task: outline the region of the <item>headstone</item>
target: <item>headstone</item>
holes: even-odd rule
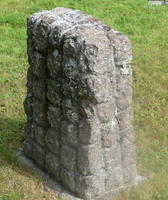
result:
[[[28,58],[30,66],[27,75],[27,96],[24,103],[25,110],[27,117],[27,123],[25,129],[26,138],[23,145],[24,154],[36,162],[38,166],[46,171],[75,195],[86,200],[100,199],[105,194],[123,186],[134,184],[137,176],[137,172],[135,158],[135,151],[132,120],[133,120],[132,103],[132,73],[130,65],[132,57],[131,52],[131,45],[129,39],[121,33],[113,30],[109,27],[98,20],[77,10],[61,8],[57,8],[50,11],[45,10],[35,13],[28,18],[28,37],[27,41],[28,47]]]

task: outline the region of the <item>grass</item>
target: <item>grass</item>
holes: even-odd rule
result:
[[[139,172],[148,177],[148,181],[141,185],[128,191],[121,192],[117,200],[168,200],[168,128],[168,87],[168,55],[167,51],[168,47],[168,28],[167,24],[168,12],[168,7],[164,6],[149,6],[146,0],[67,0],[5,0],[0,0],[0,100],[0,196],[0,200],[52,200],[57,199],[50,193],[44,191],[42,181],[29,170],[18,164],[11,153],[21,145],[23,138],[23,127],[26,119],[23,109],[23,102],[26,90],[25,86],[26,78],[26,71],[28,66],[26,52],[26,18],[32,13],[44,9],[50,9],[59,6],[67,7],[75,9],[79,9],[100,19],[105,23],[114,28],[128,35],[132,42],[134,59],[133,61],[134,81],[133,85],[134,91],[135,132],[137,149],[137,164]]]

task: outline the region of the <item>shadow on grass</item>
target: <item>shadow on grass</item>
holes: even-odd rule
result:
[[[2,116],[0,116],[0,165],[1,167],[4,166],[10,167],[18,173],[27,177],[34,176],[31,170],[22,165],[18,162],[16,157],[14,154],[15,151],[21,146],[24,139],[23,134],[23,132],[25,121],[24,119],[14,119],[6,118]]]
[[[41,170],[31,159],[29,159],[22,154],[18,155],[19,151],[19,147],[21,147],[24,140],[23,131],[25,122],[24,119],[14,119],[4,118],[0,115],[0,168],[2,167],[6,169],[8,169],[3,171],[5,172],[9,169],[15,172],[14,175],[20,175],[29,179],[25,179],[27,180],[33,180],[37,183],[43,183],[45,189],[46,188],[50,190],[48,191],[53,191],[60,194],[64,195],[64,191],[71,199],[74,195],[72,194],[66,190],[63,186],[49,175],[45,170]],[[58,200],[61,200],[61,197],[59,197]],[[1,196],[0,195],[0,200],[1,200]],[[16,156],[16,152],[18,152],[17,154]],[[1,175],[0,178],[1,180]]]
[[[16,119],[6,118],[2,116],[0,116],[0,151],[1,157],[5,158],[4,159],[8,160],[8,155],[12,150],[17,149],[23,140],[23,133],[24,123],[25,123],[24,119]]]
[[[24,138],[23,132],[25,123],[25,119],[21,119],[17,118],[13,119],[7,118],[0,116],[0,168],[3,167],[7,169],[9,168],[13,170],[19,175],[23,176],[27,178],[31,178],[33,180],[40,181],[45,180],[46,176],[48,178],[42,170],[38,169],[38,167],[33,163],[34,166],[36,166],[37,170],[35,170],[31,167],[29,167],[29,165],[24,164],[19,161],[18,160],[18,156],[17,158],[16,153],[22,145]],[[51,180],[46,183],[50,189],[60,190],[58,185],[56,184]],[[29,162],[32,163],[31,159]]]

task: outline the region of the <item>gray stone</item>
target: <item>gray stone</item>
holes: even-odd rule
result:
[[[32,52],[32,56],[31,54],[30,57],[29,62],[32,67],[33,74],[39,78],[46,78],[47,71],[46,70],[46,62],[45,58],[42,54],[37,51]]]
[[[28,135],[27,137],[23,143],[23,151],[25,155],[29,158],[32,158],[32,154],[33,142],[33,138],[30,138]]]
[[[33,118],[34,122],[35,122],[40,125],[42,126],[46,126],[47,122],[46,111],[46,107],[47,105],[41,101],[35,98],[33,98],[33,107],[32,105],[33,109]]]
[[[104,186],[105,179],[105,175],[104,170],[100,169],[98,173],[94,175],[90,176],[80,176],[82,175],[77,176],[78,180],[77,178],[76,193],[77,193],[79,197],[90,200],[95,199],[95,196],[98,194],[102,195],[101,194],[105,193],[105,184]]]
[[[55,50],[51,52],[48,56],[47,61],[47,65],[49,72],[50,76],[54,78],[58,77],[58,74],[61,73],[61,58],[62,60],[61,53],[60,55],[59,49],[55,49]]]
[[[27,97],[31,97],[32,95],[32,89],[31,89],[33,86],[33,75],[32,77],[33,73],[32,70],[33,72],[32,67],[29,67],[27,73],[27,84],[26,82],[27,90]]]
[[[42,102],[45,102],[46,100],[46,89],[45,80],[36,78],[37,77],[33,77],[32,90],[33,95],[39,100]]]
[[[115,102],[114,100],[106,103],[104,103],[98,104],[96,108],[98,117],[99,117],[99,119],[102,123],[106,123],[110,121],[111,121],[111,120],[114,115],[116,107]]]
[[[60,93],[60,83],[59,83],[57,79],[57,81],[55,80],[50,80],[48,81],[47,90],[47,96],[49,101],[54,105],[59,106],[61,102]]]
[[[72,99],[66,99],[65,101],[64,99],[62,103],[63,105],[62,111],[63,119],[67,120],[66,119],[70,121],[71,123],[75,123],[77,122],[79,117],[78,114],[78,109],[77,111],[78,107],[77,104],[74,102],[76,101],[72,102]]]
[[[37,127],[35,124],[34,131],[34,136],[36,141],[39,145],[44,146],[45,145],[45,141],[46,129],[37,125]]]
[[[78,125],[77,123],[72,123],[69,121],[65,121],[64,119],[61,123],[61,143],[65,145],[69,145],[73,147],[76,147],[78,144],[78,138],[77,140],[78,134],[79,134],[77,129]]]
[[[107,191],[111,189],[112,188],[118,187],[118,185],[123,185],[124,181],[125,176],[124,178],[122,174],[123,172],[123,170],[121,165],[117,165],[113,166],[113,163],[108,163],[107,167],[108,175],[107,177],[106,175],[105,183],[105,187]],[[128,178],[130,176],[129,174]]]
[[[48,118],[48,120],[52,128],[56,128],[56,130],[58,130],[60,125],[60,122],[61,118],[60,120],[61,111],[60,107],[56,106],[54,106],[50,105],[48,108],[48,114],[47,112]]]
[[[132,57],[131,44],[128,37],[119,32],[115,31],[100,21],[79,11],[62,8],[57,8],[50,11],[42,11],[35,13],[28,18],[28,60],[30,65],[27,75],[27,95],[24,102],[24,106],[27,117],[27,124],[25,127],[25,140],[23,144],[23,150],[24,154],[36,162],[38,166],[42,168],[74,194],[79,197],[85,200],[103,200],[110,195],[116,193],[116,188],[121,188],[126,185],[131,185],[137,182],[137,174],[132,119],[133,121],[132,102],[132,71],[130,66]]]
[[[101,131],[99,127],[99,120],[96,119],[98,118],[93,118],[92,120],[86,119],[84,118],[79,121],[79,129],[78,134],[79,142],[82,144],[93,144],[97,143],[101,141]]]
[[[52,153],[48,151],[46,153],[45,163],[47,171],[55,178],[59,181],[60,179],[60,166],[59,157]]]
[[[45,165],[45,149],[39,145],[35,142],[33,142],[32,150],[32,154],[31,158],[34,160],[35,160],[36,163],[42,168],[46,167],[45,166],[44,163]]]
[[[28,94],[24,102],[24,110],[26,114],[29,118],[30,120],[33,114],[33,102],[31,101],[33,101],[31,96]]]
[[[123,111],[123,110],[119,112],[116,114],[116,118],[118,122],[120,130],[122,130],[130,128],[132,125],[133,119],[132,112],[131,108],[129,108],[127,109]]]
[[[68,170],[69,171],[73,171],[75,170],[76,160],[76,154],[75,149],[64,145],[62,145],[61,150],[61,160],[60,160],[62,167]]]
[[[58,155],[59,155],[60,143],[59,144],[60,140],[59,142],[60,138],[60,134],[58,130],[54,128],[51,128],[47,130],[47,133],[45,137],[45,144],[48,149],[49,150],[53,153],[57,154]]]
[[[102,144],[103,148],[108,148],[115,144],[118,140],[119,142],[120,137],[119,132],[118,124],[116,119],[111,120],[109,123],[106,123],[102,124],[101,129],[101,136]]]
[[[25,137],[33,139],[34,137],[34,126],[31,121],[30,121],[26,123],[24,127],[24,129]]]
[[[102,151],[101,147],[99,145],[93,144],[95,145],[89,145],[81,146],[78,148],[77,157],[77,167],[80,173],[81,174],[85,176],[91,175],[97,173],[102,169],[104,168],[104,163]]]
[[[71,190],[69,191],[74,192],[75,190],[75,179],[74,172],[71,171],[70,173],[70,171],[63,168],[61,168],[60,173],[61,181],[64,186],[68,188],[68,190]]]

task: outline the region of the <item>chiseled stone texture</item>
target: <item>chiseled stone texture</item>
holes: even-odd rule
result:
[[[28,18],[28,37],[27,41],[28,45],[28,53],[29,67],[27,75],[27,96],[24,103],[25,111],[27,115],[27,123],[25,127],[26,138],[23,145],[24,153],[63,185],[77,196],[86,200],[92,200],[97,198],[109,191],[127,184],[132,184],[137,175],[135,159],[135,152],[132,120],[133,116],[132,109],[132,73],[130,65],[132,57],[131,54],[131,44],[127,37],[119,32],[113,30],[96,19],[77,10],[61,8],[57,8],[50,11],[45,10],[35,13]]]

